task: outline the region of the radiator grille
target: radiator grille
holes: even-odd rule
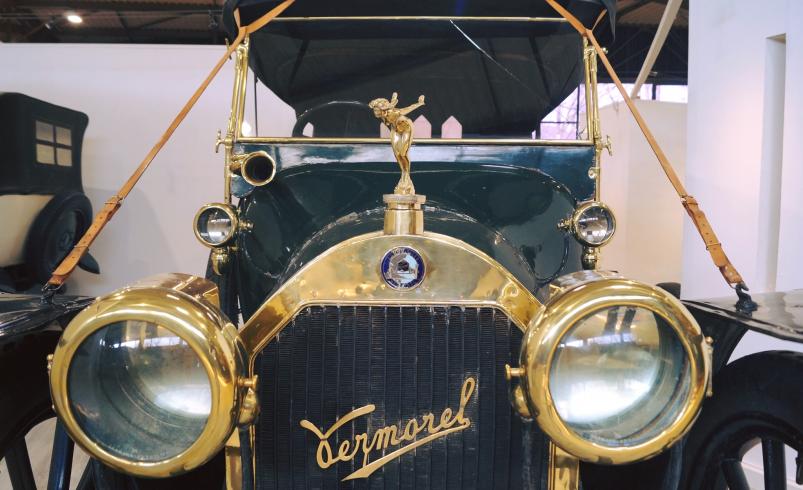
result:
[[[471,488],[490,489],[546,487],[547,441],[535,424],[522,422],[511,410],[504,372],[505,363],[515,362],[523,334],[501,311],[490,308],[438,307],[315,306],[306,308],[256,357],[255,372],[260,376],[259,391],[262,412],[256,425],[255,452],[257,489],[322,488]],[[339,462],[324,470],[315,462],[319,438],[299,424],[306,418],[324,432],[349,411],[373,403],[377,409],[340,427],[329,439],[335,455],[341,442],[386,426],[406,423],[427,413],[440,414],[447,408],[458,410],[462,385],[467,377],[474,377],[478,385],[464,412],[471,426],[421,446],[392,460],[365,479],[340,481],[363,466],[362,454],[347,462]],[[382,456],[381,452],[373,452],[369,462]],[[384,450],[387,455],[396,447]]]

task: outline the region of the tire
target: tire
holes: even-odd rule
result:
[[[803,452],[803,390],[800,383],[803,378],[803,354],[783,351],[770,351],[755,354],[742,358],[726,366],[713,380],[714,396],[705,402],[701,413],[687,438],[684,450],[684,462],[680,488],[699,490],[724,488],[727,484],[731,489],[746,488],[744,471],[741,466],[741,459],[750,446],[760,441],[765,452],[764,467],[765,480],[768,488],[785,487],[783,458],[772,460],[772,455],[787,446]]]
[[[14,489],[35,490],[33,471],[30,466],[29,449],[25,444],[24,439],[28,432],[41,422],[54,416],[51,405],[46,368],[46,355],[52,352],[58,339],[57,333],[27,337],[0,347],[0,436],[0,459],[6,458],[10,478]]]
[[[58,333],[27,337],[17,342],[0,346],[0,418],[3,422],[0,426],[0,459],[4,456],[7,450],[15,440],[25,435],[33,426],[46,419],[54,416],[52,409],[46,367],[46,356],[53,352],[58,338]]]
[[[92,207],[90,201],[83,193],[74,191],[56,195],[47,204],[36,218],[28,234],[25,250],[26,256],[26,265],[35,282],[44,283],[49,279],[53,271],[70,251],[90,225],[92,218]]]

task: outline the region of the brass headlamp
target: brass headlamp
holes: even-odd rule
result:
[[[627,279],[612,273],[585,271],[562,277],[554,287],[552,296],[540,313],[531,321],[523,340],[519,368],[508,367],[508,378],[520,380],[513,390],[513,405],[522,415],[534,417],[546,434],[563,450],[585,461],[609,464],[623,464],[651,457],[669,447],[685,433],[696,418],[710,382],[711,350],[693,317],[678,300],[662,289]]]
[[[254,380],[243,379],[245,356],[235,328],[218,309],[217,287],[207,280],[183,274],[168,274],[147,280],[100,298],[77,315],[65,330],[50,363],[51,392],[55,411],[74,440],[95,458],[120,471],[138,476],[164,477],[185,472],[201,465],[218,452],[237,424],[250,422],[254,416],[255,404]]]

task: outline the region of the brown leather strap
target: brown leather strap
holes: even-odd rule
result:
[[[247,36],[265,25],[291,5],[295,0],[286,0],[249,25],[239,28],[238,35],[205,79],[183,107],[167,129],[145,157],[134,172],[115,195],[107,201],[83,236],[67,256],[62,261],[53,273],[46,286],[50,290],[56,289],[64,283],[74,270],[82,257],[88,250],[98,235],[113,216],[159,152],[163,147],[232,54]],[[239,12],[235,11],[235,16],[239,27]]]
[[[582,23],[555,0],[545,0],[581,34],[589,40],[616,86],[639,127],[657,158],[670,183],[680,198],[683,205],[701,236],[712,259],[730,286],[740,286],[746,289],[743,279],[726,255],[710,224],[695,198],[689,195],[668,159],[651,132],[643,118],[630,97],[608,59],[606,54],[597,41],[591,29],[587,29]]]

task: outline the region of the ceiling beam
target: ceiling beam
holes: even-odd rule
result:
[[[47,8],[71,10],[107,10],[117,12],[142,11],[164,11],[168,12],[183,11],[206,12],[222,9],[216,0],[213,4],[183,3],[155,3],[139,1],[121,2],[102,0],[20,0],[17,4],[17,8]]]
[[[622,19],[628,14],[639,9],[644,6],[653,3],[657,0],[638,0],[632,4],[625,7],[621,9],[617,12],[617,19]]]
[[[150,29],[145,31],[132,30],[131,35],[139,42],[170,44],[209,44],[209,30],[184,30]],[[80,28],[82,29],[60,30],[56,34],[60,42],[96,43],[101,42],[130,42],[124,30],[116,28]]]

